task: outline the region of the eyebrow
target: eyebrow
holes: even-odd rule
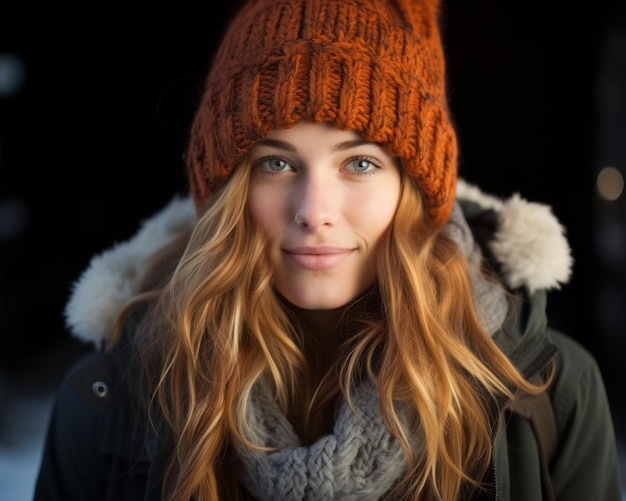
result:
[[[265,138],[255,143],[255,145],[263,145],[277,148],[282,149],[293,152],[297,151],[295,147],[290,144],[286,142],[274,139],[269,138]]]
[[[364,139],[357,139],[348,141],[336,144],[332,149],[332,151],[341,151],[364,145],[371,145],[378,146],[378,144]]]
[[[378,144],[364,139],[357,139],[343,142],[337,144],[332,147],[332,152],[341,151],[364,145],[373,145],[378,146]],[[269,138],[265,138],[255,143],[258,145],[263,145],[283,149],[292,152],[297,152],[297,149],[292,145],[290,143],[275,139]]]

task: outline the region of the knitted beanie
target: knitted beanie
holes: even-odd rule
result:
[[[249,0],[232,21],[216,54],[205,85],[204,93],[192,125],[187,158],[187,166],[191,193],[197,208],[202,208],[212,191],[221,185],[254,144],[277,128],[290,128],[300,121],[333,123],[339,129],[356,131],[366,140],[378,143],[400,160],[403,168],[417,182],[434,223],[443,224],[448,218],[454,199],[457,154],[456,137],[448,115],[445,82],[445,63],[438,25],[438,0]]]

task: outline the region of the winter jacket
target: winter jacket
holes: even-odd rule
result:
[[[550,328],[546,316],[546,291],[569,280],[571,258],[562,228],[546,206],[527,202],[517,196],[505,201],[484,194],[461,180],[457,192],[457,198],[474,238],[481,246],[485,258],[500,272],[504,284],[512,291],[505,320],[493,336],[496,343],[528,379],[540,373],[555,359],[556,373],[548,394],[554,416],[556,444],[550,456],[548,483],[555,499],[561,501],[621,501],[620,481],[614,431],[602,377],[596,362],[589,352],[572,339]],[[119,340],[110,351],[96,351],[80,360],[69,372],[56,395],[35,490],[34,501],[63,500],[160,500],[161,482],[167,451],[138,411],[131,339],[140,315],[140,311],[125,323]],[[133,291],[136,264],[195,220],[189,200],[177,200],[143,226],[134,238],[96,257],[78,282],[66,311],[69,325],[75,335],[99,345],[107,336],[115,314]],[[546,446],[539,441],[529,420],[512,411],[504,411],[501,417],[501,429],[494,444],[493,467],[486,479],[490,485],[476,499],[506,501],[539,501],[549,499],[542,477],[541,449]]]

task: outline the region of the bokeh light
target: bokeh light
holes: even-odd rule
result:
[[[598,193],[602,198],[608,201],[615,201],[621,196],[624,186],[624,180],[620,171],[616,168],[607,166],[602,169],[598,175],[596,181]]]

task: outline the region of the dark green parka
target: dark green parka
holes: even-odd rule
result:
[[[504,201],[486,195],[460,180],[457,198],[473,237],[482,250],[481,255],[500,271],[505,285],[514,293],[507,301],[506,317],[493,334],[494,340],[528,379],[538,375],[555,359],[556,375],[548,391],[550,417],[540,420],[542,428],[553,422],[554,429],[543,434],[555,442],[547,446],[543,439],[539,440],[531,420],[508,409],[501,415],[501,428],[494,445],[493,468],[486,479],[491,486],[478,497],[503,501],[538,501],[552,499],[563,501],[621,501],[619,470],[613,424],[600,370],[591,354],[574,340],[549,328],[546,316],[546,291],[569,279],[571,257],[560,226],[547,207],[529,203],[517,197]],[[110,351],[96,351],[78,362],[69,373],[56,394],[34,497],[35,501],[109,500],[114,501],[160,500],[162,472],[167,459],[166,449],[136,411],[138,407],[133,366],[132,336],[138,319],[135,314],[126,322],[120,340]],[[75,334],[98,345],[107,336],[115,313],[131,293],[135,266],[184,227],[194,223],[193,209],[188,200],[174,200],[167,208],[144,225],[134,239],[94,258],[89,268],[77,283],[67,310],[68,323]],[[519,223],[520,216],[535,218],[529,227],[528,220]],[[541,458],[549,455],[549,464],[543,466]],[[528,228],[534,228],[537,234],[527,235]],[[103,287],[113,294],[106,297]]]

